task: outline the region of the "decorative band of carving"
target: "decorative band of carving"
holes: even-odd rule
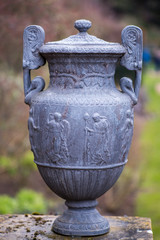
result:
[[[80,77],[79,80],[82,80],[89,77],[103,77],[101,78],[109,77],[113,77],[114,75],[114,73],[108,74],[97,74],[99,73],[95,74],[97,73],[91,73],[93,74],[88,74],[81,78]],[[78,78],[76,77],[78,76],[70,74],[64,73],[58,73],[58,75],[54,73],[51,73],[50,75],[51,79],[53,77],[70,77],[74,79],[76,81]]]
[[[72,74],[62,73],[54,74],[56,73],[51,73],[50,77],[51,79],[51,85],[57,85],[55,86],[60,87],[63,89],[69,88],[69,89],[73,88],[96,87],[101,88],[105,86],[103,85],[108,85],[112,83],[107,83],[106,79],[108,78],[108,79],[114,76],[114,73],[108,74],[103,74],[97,73],[87,74],[82,77],[78,77],[78,76]]]
[[[97,46],[95,44],[94,47],[87,45],[83,45],[79,46],[75,45],[75,46],[70,44],[66,45],[54,45],[51,43],[49,43],[44,45],[40,48],[40,53],[43,55],[48,55],[52,53],[68,53],[75,54],[79,53],[82,54],[89,53],[96,54],[96,53],[100,54],[100,53],[113,55],[114,54],[118,56],[122,56],[125,52],[125,48],[121,45],[116,43],[110,43],[106,45]]]
[[[65,99],[63,98],[59,99],[61,98],[57,95],[59,94],[55,94],[54,98],[52,98],[53,103],[52,101],[50,104],[50,106],[64,106],[66,104],[71,106],[75,106],[79,105],[84,106],[106,106],[110,105],[111,106],[115,106],[119,105],[119,101],[117,100],[113,101],[113,99],[108,99],[108,102],[106,103],[104,103],[104,98],[99,99],[97,98],[96,97],[94,102],[90,102],[89,103],[88,98],[74,98],[74,102],[73,103],[73,98],[69,98],[69,97]],[[32,102],[33,104],[37,104],[46,105],[48,106],[48,102],[47,100],[42,102],[38,99],[33,99]],[[121,105],[125,106],[128,105],[128,101],[123,101],[123,103]],[[123,95],[122,96],[123,98]]]
[[[120,57],[115,54],[104,54],[102,55],[98,53],[93,55],[94,54],[89,53],[83,54],[69,54],[63,53],[65,54],[57,53],[53,53],[49,54],[44,54],[44,55],[49,63],[50,64],[62,64],[69,63],[69,61],[75,63],[83,63],[88,64],[95,63],[102,64],[106,63],[108,64],[113,63],[117,63],[118,57]]]
[[[34,160],[35,163],[39,166],[47,167],[57,169],[75,170],[103,170],[113,168],[124,166],[128,161],[127,158],[124,162],[120,163],[111,164],[104,166],[89,166],[91,167],[87,166],[56,166],[53,164],[45,163],[41,163],[37,161]]]

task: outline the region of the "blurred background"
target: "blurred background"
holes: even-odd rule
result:
[[[44,28],[46,35],[46,41],[56,41],[77,33],[73,26],[75,20],[83,18],[92,21],[92,27],[88,32],[107,41],[116,42],[121,42],[121,30],[127,25],[137,25],[143,30],[144,36],[143,69],[142,86],[140,94],[139,102],[135,109],[135,114],[134,133],[132,145],[128,158],[129,160],[120,178],[113,188],[99,199],[99,204],[98,208],[101,213],[107,215],[123,215],[147,217],[152,218],[152,226],[154,234],[154,239],[160,239],[160,106],[160,13],[160,5],[159,0],[140,0],[142,1],[134,0],[83,0],[79,1],[71,0],[29,0],[25,1],[19,0],[0,0],[0,97],[1,101],[0,108],[0,214],[12,213],[31,213],[36,212],[46,214],[60,214],[64,209],[64,201],[50,191],[41,178],[33,161],[33,155],[30,148],[27,124],[29,109],[24,103],[22,67],[23,30],[28,25],[38,24]],[[49,83],[49,73],[46,65],[38,70],[32,71],[32,77],[40,75]],[[116,75],[116,83],[123,76],[128,74],[133,75],[118,65]]]

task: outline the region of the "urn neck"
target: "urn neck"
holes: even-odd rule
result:
[[[98,204],[99,203],[95,200],[86,200],[82,201],[66,201],[65,203],[68,208],[75,209],[84,209],[95,208]]]
[[[98,57],[93,58],[93,56],[91,57],[83,57],[55,58],[57,59],[53,58],[48,59],[49,64],[50,76],[50,87],[58,88],[63,89],[91,89],[110,88],[114,88],[115,86],[114,78],[115,70],[117,59],[117,57],[110,57],[106,58]]]

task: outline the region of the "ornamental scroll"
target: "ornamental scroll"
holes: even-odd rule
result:
[[[39,53],[39,49],[44,43],[45,37],[45,33],[42,27],[34,25],[29,25],[31,26],[26,27],[24,31],[23,39],[24,43],[23,58],[23,68],[34,69],[36,69],[45,64],[45,60],[44,59]]]
[[[122,36],[122,43],[125,48],[126,48],[126,52],[124,56],[121,59],[121,65],[126,67],[127,69],[132,70],[142,69],[142,49],[142,30],[139,28],[135,26],[126,26],[122,31],[121,38]]]
[[[45,85],[45,84],[44,80],[40,77],[39,76],[34,79],[31,82],[30,70],[37,69],[45,64],[45,59],[41,56],[39,52],[39,48],[44,44],[45,37],[45,33],[42,27],[35,25],[31,25],[27,27],[26,27],[24,31],[23,38],[23,46],[24,44],[23,51],[23,75],[24,87],[25,99],[25,103],[30,105],[31,103],[31,99],[35,94],[36,93],[42,91]]]
[[[139,27],[130,25],[132,26],[130,26],[125,27],[122,31],[121,37],[122,39],[122,43],[126,50],[126,52],[122,58],[121,59],[121,65],[125,67],[129,70],[135,70],[136,72],[135,82],[134,87],[134,92],[132,89],[132,83],[131,79],[125,77],[120,80],[120,84],[123,91],[129,94],[135,104],[137,103],[138,99],[141,82],[142,64],[143,44],[143,40],[142,31]],[[135,93],[135,97],[133,96]]]

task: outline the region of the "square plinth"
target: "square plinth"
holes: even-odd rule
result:
[[[36,240],[52,240],[50,239],[66,240],[73,239],[71,240],[81,239],[92,240],[90,239],[113,240],[121,240],[119,239],[128,240],[134,239],[143,240],[141,239],[149,240],[153,239],[153,234],[151,228],[151,221],[149,218],[133,217],[108,216],[106,217],[109,222],[110,226],[110,233],[99,236],[93,237],[81,237],[71,236],[71,237],[59,235],[51,231],[53,221],[58,217],[53,215],[36,215],[26,214],[24,215],[0,215],[0,240],[31,240],[29,239]]]

